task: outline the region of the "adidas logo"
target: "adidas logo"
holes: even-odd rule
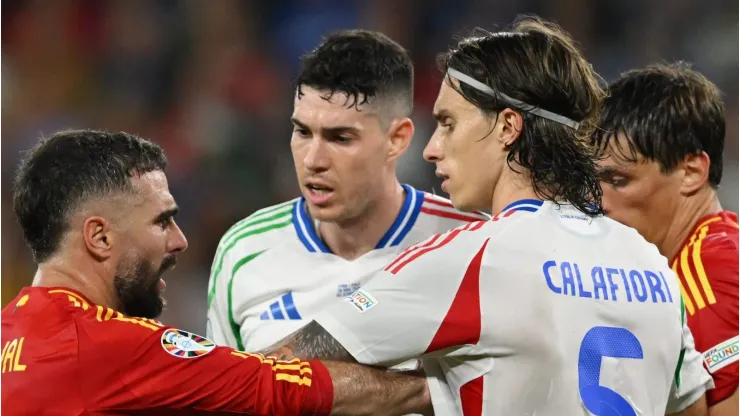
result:
[[[281,297],[281,298],[269,305],[269,308],[260,315],[260,320],[300,320],[302,319],[295,306],[294,301],[292,296],[292,292],[288,292]]]

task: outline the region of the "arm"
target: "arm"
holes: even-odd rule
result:
[[[81,339],[94,341],[81,347],[81,372],[88,374],[82,381],[82,390],[95,392],[89,400],[96,409],[113,409],[117,411],[158,410],[172,409],[187,410],[192,414],[209,414],[213,413],[263,415],[370,415],[374,414],[399,415],[414,413],[430,414],[430,399],[424,378],[417,375],[391,373],[355,364],[327,361],[278,360],[273,357],[241,352],[225,347],[218,347],[205,338],[178,329],[155,326],[151,321],[121,317],[107,322],[93,323],[94,328],[82,328]]]
[[[707,406],[706,401],[706,397],[702,394],[701,398],[685,409],[679,412],[675,413],[671,413],[670,416],[707,416],[708,414]]]
[[[709,416],[732,416],[740,414],[740,408],[738,404],[738,393],[737,388],[732,395],[728,398],[721,401],[712,406],[709,411]]]
[[[329,373],[334,384],[334,394],[333,415],[403,415],[414,414],[433,415],[430,393],[424,375],[417,374],[390,372],[354,364],[341,362],[323,361]]]
[[[423,372],[411,372],[395,373],[347,363],[357,362],[338,341],[314,320],[310,323],[279,342],[279,345],[268,348],[267,356],[279,356],[281,360],[291,359],[298,357],[326,358],[337,361],[322,361],[329,371],[334,384],[335,393],[334,402],[334,414],[343,414],[346,410],[353,414],[362,414],[405,415],[414,413],[427,415],[433,413],[430,394]]]
[[[680,268],[682,281],[695,281],[704,304],[700,304],[698,299],[691,291],[687,291],[687,303],[692,302],[694,312],[688,315],[688,323],[696,342],[696,348],[703,356],[704,363],[714,381],[715,388],[707,392],[707,402],[710,409],[729,398],[736,392],[738,385],[738,257],[737,242],[730,241],[729,237],[717,238],[708,237],[686,257],[689,268]]]
[[[672,383],[667,405],[666,413],[687,416],[707,415],[707,406],[705,392],[712,387],[713,383],[711,377],[704,367],[702,354],[696,350],[693,337],[686,321],[686,312],[682,300],[680,306],[682,311],[681,316],[683,323],[681,337],[681,351],[675,372],[674,382]]]
[[[304,359],[324,359],[349,362],[357,362],[347,350],[330,334],[319,324],[315,321],[311,321],[310,323],[277,343],[266,350],[266,355],[279,357],[282,360],[300,357]]]

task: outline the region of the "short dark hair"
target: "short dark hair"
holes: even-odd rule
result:
[[[672,64],[656,64],[623,73],[619,79],[610,85],[610,95],[604,102],[601,117],[600,130],[596,131],[593,138],[600,155],[604,154],[618,134],[624,134],[628,143],[628,149],[618,149],[626,159],[635,161],[638,155],[659,163],[663,172],[671,172],[686,156],[706,152],[711,160],[708,181],[715,188],[721,182],[723,165],[722,158],[725,134],[724,106],[719,89],[704,76],[691,68],[689,64],[680,61]]]
[[[515,162],[529,171],[532,187],[539,197],[555,202],[568,202],[587,215],[594,216],[602,214],[602,195],[595,162],[589,140],[597,121],[601,101],[605,94],[601,79],[582,55],[569,35],[555,24],[533,16],[519,16],[507,30],[494,33],[487,32],[461,40],[456,47],[439,56],[440,69],[444,72],[451,68],[461,72],[512,98],[579,122],[578,128],[569,127],[557,122],[537,116],[502,99],[496,95],[488,95],[462,82],[457,86],[447,75],[446,82],[466,99],[488,116],[495,116],[506,107],[520,111],[523,120],[522,132],[512,145],[506,163]]]
[[[302,64],[300,72],[295,81],[296,92],[300,98],[303,93],[301,87],[306,86],[328,93],[323,97],[328,100],[336,93],[346,94],[348,99],[346,105],[356,107],[372,99],[391,100],[397,105],[390,107],[396,109],[393,117],[409,117],[413,109],[413,91],[414,73],[412,60],[408,52],[400,45],[382,33],[365,30],[346,30],[332,33],[324,38],[316,48],[301,57]]]
[[[81,204],[91,199],[105,196],[113,193],[132,190],[130,179],[133,175],[140,175],[151,171],[166,170],[167,160],[162,149],[154,143],[124,132],[115,133],[90,130],[60,131],[47,139],[42,139],[38,145],[31,150],[19,166],[14,184],[14,210],[35,260],[40,263],[46,260],[55,253],[68,226],[69,218]]]

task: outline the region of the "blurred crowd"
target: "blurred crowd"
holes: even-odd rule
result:
[[[289,145],[293,92],[290,84],[299,66],[299,56],[317,44],[323,34],[333,30],[358,27],[383,31],[410,50],[416,66],[415,113],[416,133],[414,143],[400,164],[400,179],[424,190],[439,190],[433,169],[422,160],[421,150],[434,128],[431,112],[441,78],[435,62],[436,55],[478,26],[488,30],[508,23],[519,13],[533,13],[557,21],[579,41],[587,56],[604,79],[611,80],[627,69],[659,61],[688,60],[720,87],[725,96],[727,128],[724,178],[719,192],[724,208],[738,210],[738,2],[727,0],[307,0],[12,0],[2,2],[2,306],[15,296],[19,288],[30,283],[35,267],[12,213],[11,179],[20,157],[42,136],[64,128],[95,128],[122,130],[152,139],[164,147],[170,161],[170,189],[182,208],[177,220],[191,243],[176,269],[165,276],[169,306],[162,321],[198,332],[204,332],[209,269],[219,238],[235,222],[259,208],[298,196]]]

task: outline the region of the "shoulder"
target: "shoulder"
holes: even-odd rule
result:
[[[689,238],[686,244],[676,256],[674,263],[683,263],[692,264],[698,274],[702,274],[705,268],[710,268],[714,270],[732,269],[736,272],[733,280],[737,281],[738,259],[738,232],[737,223],[724,221],[722,217],[718,216],[701,223]]]
[[[489,220],[491,217],[485,213],[477,211],[471,212],[464,212],[459,210],[454,207],[450,200],[436,195],[425,192],[419,192],[423,200],[421,205],[420,214],[422,217],[433,221],[440,226],[438,232],[444,231],[472,222]]]
[[[275,244],[285,240],[286,236],[293,232],[292,226],[295,208],[300,198],[289,201],[259,210],[233,225],[221,238],[214,260],[212,272],[217,274],[221,269],[225,260],[230,259],[237,262],[242,258],[269,248]]]
[[[225,232],[220,241],[219,248],[235,245],[244,240],[262,240],[271,238],[287,227],[292,224],[295,208],[300,198],[297,198],[292,200],[258,210],[252,214],[236,223]]]

